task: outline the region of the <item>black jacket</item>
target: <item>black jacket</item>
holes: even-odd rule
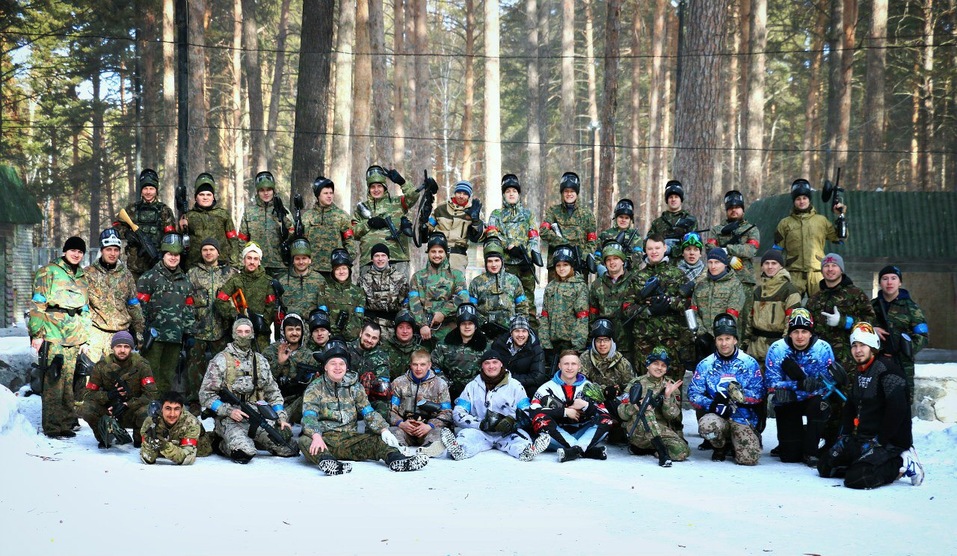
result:
[[[851,389],[842,414],[843,434],[854,434],[864,439],[870,439],[876,437],[882,446],[892,445],[905,451],[912,445],[911,414],[907,394],[907,385],[903,373],[890,357],[882,356],[874,359],[868,368],[862,371],[858,368],[849,372],[851,380]]]
[[[530,399],[533,395],[537,388],[550,379],[545,367],[544,351],[538,338],[534,332],[529,332],[529,338],[525,345],[512,356],[511,351],[512,341],[510,333],[504,333],[493,342],[491,348],[499,354],[506,369],[510,371],[512,377],[520,382],[524,387]]]

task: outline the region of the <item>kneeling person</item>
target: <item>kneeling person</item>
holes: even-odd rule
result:
[[[679,398],[682,379],[676,382],[665,378],[670,362],[667,350],[658,345],[646,359],[647,373],[631,382],[626,390],[628,397],[622,399],[617,411],[624,423],[626,430],[633,431],[629,439],[631,452],[638,455],[657,451],[660,466],[670,468],[672,461],[684,461],[690,456],[690,449],[683,435],[681,402]],[[642,406],[644,406],[644,422],[637,423]],[[643,402],[647,396],[651,396],[647,405]],[[635,385],[640,385],[640,389],[636,389]]]
[[[131,333],[120,331],[113,335],[111,342],[111,354],[97,362],[87,385],[86,396],[79,415],[92,427],[99,448],[109,448],[113,442],[124,444],[134,441],[134,445],[139,447],[139,437],[132,438],[125,429],[139,430],[146,418],[148,405],[158,394],[154,378],[148,362],[137,353],[132,352],[134,343]]]
[[[151,406],[161,405],[157,415],[152,415],[145,420],[139,433],[143,440],[140,455],[143,463],[152,464],[161,456],[167,458],[177,465],[190,465],[195,462],[195,458],[208,456],[212,451],[210,438],[206,433],[200,421],[188,411],[184,411],[184,396],[176,391],[167,391],[158,402],[153,402]]]
[[[441,440],[443,430],[451,426],[452,418],[451,403],[448,384],[444,378],[435,375],[431,367],[431,358],[428,351],[421,349],[412,354],[409,371],[392,382],[392,393],[389,431],[394,435],[400,446],[419,447],[419,453],[436,458],[446,450]],[[390,438],[386,436],[386,442],[390,443]]]

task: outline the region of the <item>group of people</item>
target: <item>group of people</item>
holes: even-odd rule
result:
[[[683,209],[684,186],[673,179],[665,187],[666,209],[644,234],[637,232],[631,200],[618,201],[612,227],[599,233],[594,215],[579,202],[580,180],[574,172],[563,173],[558,186],[561,202],[547,209],[541,222],[521,203],[522,184],[514,173],[502,177],[503,204],[486,219],[468,181],[456,183],[445,202],[430,210],[439,186],[429,178],[417,189],[394,170],[372,165],[366,173],[368,196],[350,215],[334,204],[334,183],[321,176],[314,181],[315,207],[304,211],[298,199],[291,215],[277,196],[273,174],[261,171],[239,227],[216,202],[215,181],[206,172],[196,179],[194,207],[177,216],[157,198],[159,178],[151,169],[140,174],[140,197],[100,237],[100,258],[80,269],[87,245],[77,236],[65,241],[62,258],[37,271],[28,332],[40,356],[44,433],[52,437],[74,437],[80,415],[91,425],[101,448],[129,441],[140,447],[143,462],[154,463],[160,455],[183,465],[214,451],[245,464],[261,449],[286,458],[300,454],[328,474],[348,473],[350,460],[380,459],[396,472],[421,469],[431,457],[465,458],[495,448],[526,462],[546,450],[556,450],[559,461],[607,458],[604,442],[625,443],[635,455],[656,455],[662,467],[690,457],[681,412],[685,372],[693,371],[686,391],[711,459],[754,466],[762,453],[761,435],[771,407],[778,421],[778,446],[771,455],[817,467],[822,476],[845,476],[848,487],[873,488],[906,474],[918,485],[924,474],[909,439],[915,353],[927,343],[928,328],[920,309],[901,286],[903,273],[893,265],[880,271],[881,292],[871,301],[846,275],[841,255],[824,252],[825,241],[839,241],[831,223],[810,206],[811,185],[804,179],[792,184],[793,210],[777,227],[774,245],[753,265],[761,246],[759,230],[744,219],[744,196],[732,190],[724,198],[727,220],[712,227],[703,241],[696,218]],[[485,271],[466,283],[469,243],[481,244]],[[412,237],[425,238],[426,265],[411,275]],[[540,311],[535,307],[536,265],[549,268]],[[214,416],[214,430],[206,432],[196,415]],[[125,239],[127,265],[119,260]],[[389,181],[403,190],[393,197]]]

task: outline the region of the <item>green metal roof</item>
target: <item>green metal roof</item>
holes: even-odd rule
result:
[[[0,222],[18,224],[36,224],[42,222],[42,214],[34,196],[28,192],[13,167],[0,164],[0,190],[2,194],[0,198]]]
[[[919,260],[939,263],[948,260],[957,260],[957,192],[898,192],[846,191],[845,202],[848,208],[848,238],[843,245],[829,244],[826,249],[850,258],[867,259]],[[789,193],[754,201],[746,210],[746,219],[758,225],[761,235],[761,247],[759,255],[772,246],[777,223],[789,214],[793,205]],[[824,203],[819,192],[814,192],[812,203],[819,214],[826,215],[832,222],[836,215],[830,210],[830,203]]]

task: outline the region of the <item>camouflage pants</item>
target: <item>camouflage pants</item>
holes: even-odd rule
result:
[[[534,306],[535,303],[535,297],[534,293],[537,287],[535,276],[536,267],[532,266],[505,264],[505,270],[519,278],[525,294],[531,301]],[[533,329],[537,329],[538,325],[537,316],[537,309],[534,314],[529,316],[529,322]]]
[[[629,441],[631,445],[643,449],[654,449],[652,439],[659,435],[668,452],[668,457],[674,461],[685,461],[690,455],[690,450],[687,442],[683,436],[680,419],[675,423],[668,423],[660,424],[654,414],[649,411],[646,415],[646,419],[651,430],[650,432],[644,428],[643,424],[639,423]],[[635,424],[633,418],[624,423],[624,428],[628,430]],[[637,417],[637,410],[634,416]]]
[[[257,429],[255,438],[248,438],[249,424],[246,422],[237,422],[228,417],[215,419],[215,432],[220,438],[220,448],[223,453],[228,456],[238,451],[254,457],[259,449],[266,450],[275,455],[286,457],[291,457],[298,454],[298,448],[292,443],[281,445],[274,442],[263,429]],[[273,423],[274,427],[278,428],[278,423]]]
[[[198,393],[207,369],[211,356],[208,360],[206,356],[207,349],[212,357],[225,349],[228,338],[224,337],[218,340],[204,340],[196,339],[194,344],[188,353],[187,381],[188,380],[186,395],[187,403],[198,403]]]
[[[51,361],[55,355],[62,354],[64,359],[60,376],[56,381],[48,374],[44,377],[42,397],[42,428],[45,435],[52,436],[71,431],[76,418],[75,395],[73,385],[73,380],[76,361],[79,351],[79,346],[64,346],[58,343],[51,342],[48,357]]]
[[[734,450],[736,463],[749,466],[757,464],[761,454],[761,443],[756,433],[750,426],[741,424],[721,417],[713,413],[707,413],[698,420],[699,436],[709,441],[717,449],[724,448],[729,440]]]
[[[88,355],[94,363],[105,357],[109,356],[112,352],[111,343],[112,337],[117,331],[108,331],[102,330],[92,325],[89,329],[88,343],[89,347],[89,351]]]
[[[397,426],[388,428],[396,437],[402,445],[407,446],[418,447],[428,445],[437,442],[441,442],[441,437],[442,427],[437,427],[433,429],[423,437],[415,437],[408,434]]]
[[[824,278],[820,270],[806,272],[788,269],[791,277],[791,282],[803,293],[809,298],[820,290],[820,281]]]
[[[477,429],[466,428],[459,431],[456,438],[463,449],[465,458],[470,458],[481,452],[496,449],[507,453],[517,459],[523,451],[531,442],[525,431],[504,435],[499,433],[495,434],[486,433]]]
[[[380,460],[385,461],[389,454],[399,451],[387,445],[379,435],[347,431],[330,431],[321,435],[328,449],[328,454],[339,460],[361,461],[374,460]],[[323,452],[313,455],[309,453],[309,448],[312,442],[312,437],[301,435],[298,441],[302,453],[308,462],[317,464]]]
[[[301,424],[302,416],[303,395],[299,393],[299,395],[284,397],[283,404],[285,410],[289,418],[289,424]]]
[[[108,415],[108,406],[95,404],[90,401],[85,401],[78,412],[80,417],[85,420],[92,430],[97,441],[101,443],[104,442],[98,429],[98,421],[103,416]],[[133,429],[133,434],[138,435],[147,415],[147,408],[144,406],[135,411],[128,410],[124,412],[117,420],[121,427],[128,429]]]
[[[197,441],[197,446],[191,450],[183,457],[178,457],[174,451],[168,449],[154,450],[145,442],[141,445],[140,454],[141,458],[145,463],[152,464],[161,456],[171,460],[175,465],[190,465],[194,463],[196,457],[208,457],[212,452],[212,435],[208,434],[202,424],[200,424],[200,435]],[[140,434],[138,430],[134,434]],[[177,442],[174,438],[173,442]]]
[[[155,341],[145,356],[150,365],[156,384],[157,390],[162,394],[174,388],[175,372],[179,358],[180,344],[176,343]]]
[[[743,343],[747,344],[750,337],[751,316],[751,312],[753,304],[753,296],[755,284],[744,284],[745,301],[739,317],[737,320],[738,328],[738,337]]]

